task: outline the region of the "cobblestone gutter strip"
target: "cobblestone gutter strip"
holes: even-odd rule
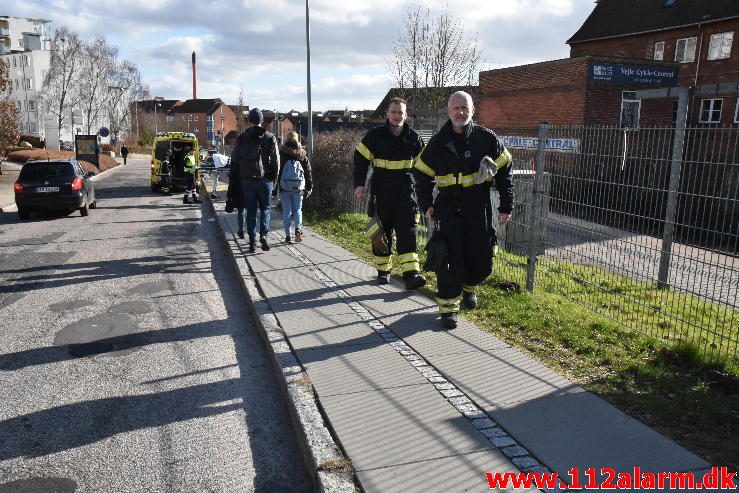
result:
[[[442,374],[418,353],[344,290],[340,289],[337,284],[293,245],[288,245],[288,250],[307,267],[311,270],[318,279],[346,303],[379,335],[425,378],[429,381],[442,396],[479,431],[484,435],[491,444],[509,458],[513,464],[523,472],[551,472],[548,468],[539,462],[527,449],[522,446],[451,381],[447,380]],[[271,235],[283,239],[272,231]]]
[[[218,220],[223,239],[229,248],[231,261],[242,280],[241,284],[248,304],[267,347],[277,379],[287,403],[289,411],[308,471],[314,478],[316,491],[329,493],[356,493],[359,489],[354,481],[351,464],[334,441],[319,410],[310,380],[289,346],[274,314],[259,290],[257,281],[247,264],[242,246],[236,239],[228,224],[217,212],[223,209],[222,204],[214,205],[205,192],[201,195],[214,217],[208,220]]]

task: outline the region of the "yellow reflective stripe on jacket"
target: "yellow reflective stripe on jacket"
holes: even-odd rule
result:
[[[409,169],[413,168],[413,160],[399,160],[395,161],[380,159],[373,159],[372,164],[375,168],[396,169]]]
[[[185,160],[184,168],[185,172],[192,173],[195,171],[196,167],[195,159],[194,156],[188,155]]]
[[[356,151],[357,151],[368,160],[372,160],[374,156],[372,152],[361,142],[356,146]]]
[[[436,175],[435,171],[427,165],[426,165],[419,155],[415,160],[414,167],[428,176],[433,177]]]
[[[439,187],[444,187],[449,186],[456,185],[456,176],[453,174],[447,174],[449,175],[436,176],[436,185]]]
[[[508,150],[504,148],[503,152],[501,153],[499,157],[494,160],[495,163],[498,169],[502,168],[506,165],[512,160],[512,156]]]
[[[469,187],[475,185],[474,179],[477,173],[467,174],[469,175],[464,175],[461,173],[456,174],[450,174],[436,177],[436,185],[441,188],[449,186],[460,185],[464,187]]]

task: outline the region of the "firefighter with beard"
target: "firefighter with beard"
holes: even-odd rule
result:
[[[474,108],[471,96],[463,91],[457,91],[449,97],[447,109],[449,120],[431,139],[415,163],[415,169],[419,203],[428,218],[438,220],[442,238],[446,242],[448,267],[437,271],[438,289],[436,298],[443,328],[456,328],[460,303],[469,310],[477,306],[475,287],[486,279],[492,272],[492,258],[496,239],[490,190],[494,179],[500,198],[497,221],[502,225],[509,221],[513,206],[513,186],[511,176],[512,159],[509,152],[498,139],[493,131],[472,122]],[[438,193],[432,205],[432,192],[435,183]]]
[[[366,198],[365,182],[370,164],[373,168],[370,203],[374,210],[374,214],[379,220],[385,235],[386,248],[374,242],[372,248],[378,273],[377,282],[382,285],[388,283],[392,266],[392,245],[395,238],[398,259],[406,289],[411,290],[419,288],[427,283],[425,277],[419,273],[416,233],[419,215],[414,188],[413,167],[414,159],[423,148],[423,140],[406,122],[406,102],[401,98],[393,98],[388,106],[386,124],[370,130],[356,147],[354,155],[354,176],[355,196],[360,200]]]

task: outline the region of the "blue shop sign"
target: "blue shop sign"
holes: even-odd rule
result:
[[[578,153],[580,149],[580,139],[564,138],[548,138],[546,148],[548,150],[570,153]],[[538,137],[510,136],[503,136],[499,135],[498,138],[507,148],[534,149],[538,148]]]
[[[588,69],[588,80],[592,81],[613,83],[620,84],[644,84],[655,85],[663,87],[667,86],[672,87],[677,86],[677,68],[636,66],[628,65],[605,63],[590,63]]]

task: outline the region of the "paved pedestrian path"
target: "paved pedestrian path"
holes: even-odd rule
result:
[[[305,228],[304,242],[290,245],[283,242],[281,220],[275,220],[270,238],[271,251],[242,255],[236,262],[246,262],[297,358],[306,371],[329,426],[352,465],[364,491],[444,491],[489,491],[485,472],[550,471],[565,477],[572,468],[607,467],[630,473],[635,466],[650,472],[706,471],[707,462],[462,318],[455,330],[441,330],[433,301],[419,294],[405,291],[397,279],[385,287],[374,284],[376,271],[349,252]],[[236,242],[236,213],[226,214],[217,202],[216,209],[228,240]]]

